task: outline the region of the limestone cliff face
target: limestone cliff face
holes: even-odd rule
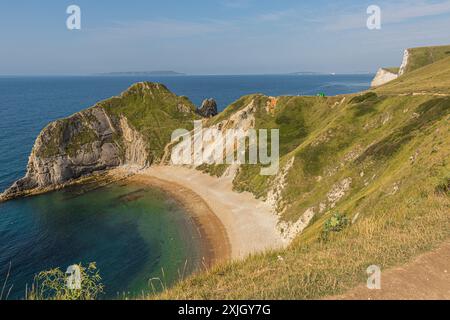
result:
[[[399,76],[400,76],[404,74],[408,66],[410,55],[410,53],[408,49],[407,48],[404,52],[404,54],[401,66],[400,65]]]
[[[124,149],[124,155],[123,160],[124,164],[135,165],[142,167],[146,167],[150,165],[151,161],[149,158],[149,151],[146,143],[143,136],[139,132],[132,128],[125,117],[120,117],[120,131],[122,135],[122,141]]]
[[[117,97],[100,102],[95,106],[77,113],[67,118],[55,121],[51,123],[41,131],[36,140],[28,161],[27,170],[25,177],[17,181],[0,196],[0,201],[38,192],[54,189],[70,181],[95,172],[112,168],[123,165],[131,165],[141,167],[146,167],[159,160],[165,146],[170,141],[170,133],[177,128],[192,125],[194,119],[198,117],[195,112],[195,106],[185,97],[178,97],[161,84],[142,82],[134,85]]]
[[[114,119],[99,107],[94,107],[75,114],[68,118],[50,123],[39,135],[36,140],[29,158],[26,176],[15,183],[3,194],[4,198],[16,197],[34,189],[43,189],[60,185],[68,181],[90,173],[115,167],[124,164],[131,164],[141,166],[149,165],[148,152],[144,139],[138,132],[131,127],[126,118]]]
[[[385,69],[381,68],[380,68],[377,73],[375,77],[371,83],[371,87],[375,87],[380,86],[398,78],[398,74],[396,74]]]

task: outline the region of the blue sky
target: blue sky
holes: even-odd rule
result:
[[[293,72],[297,71],[346,72],[374,71],[380,66],[395,66],[400,64],[403,48],[428,45],[450,44],[450,0],[371,1],[359,0],[326,1],[276,0],[165,0],[161,1],[145,0],[114,1],[100,0],[48,0],[42,1],[0,0],[0,74],[79,74],[121,71],[173,70],[193,74],[249,74]],[[66,27],[66,8],[72,4],[80,5],[82,12],[82,30],[69,31]],[[371,31],[366,28],[367,7],[374,4],[382,8],[382,30]]]

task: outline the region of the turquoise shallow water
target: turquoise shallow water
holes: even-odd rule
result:
[[[26,284],[30,285],[34,275],[42,270],[58,267],[65,270],[69,265],[80,262],[84,264],[95,261],[100,271],[106,291],[104,298],[114,298],[124,293],[134,297],[142,292],[153,292],[148,283],[149,278],[160,277],[166,286],[179,279],[179,274],[188,274],[197,267],[200,255],[196,230],[186,213],[162,191],[137,184],[128,185],[114,184],[106,187],[83,193],[83,187],[77,187],[40,196],[0,204],[1,215],[0,234],[0,274],[5,275],[10,261],[12,265],[11,274],[7,287],[14,284],[10,298],[23,298]],[[159,281],[154,280],[153,284],[157,290],[161,286]]]
[[[133,294],[148,289],[147,279],[161,276],[164,268],[164,283],[169,284],[178,279],[178,270],[183,270],[186,259],[190,262],[187,272],[193,270],[198,254],[198,240],[187,216],[170,198],[160,191],[136,185],[126,186],[116,184],[81,195],[79,189],[66,190],[31,198],[0,204],[0,286],[11,261],[12,267],[9,285],[13,285],[10,297],[23,298],[25,285],[31,283],[35,274],[40,271],[56,267],[63,269],[74,263],[97,261],[106,289],[106,298],[115,298],[118,292],[129,292]],[[245,94],[262,93],[273,96],[284,95],[313,95],[319,92],[331,95],[361,91],[368,88],[373,75],[326,75],[302,76],[280,75],[252,75],[247,76],[118,77],[0,77],[0,192],[25,174],[27,160],[35,139],[42,128],[51,121],[66,116],[95,104],[99,101],[118,94],[134,83],[140,81],[154,81],[163,83],[176,94],[188,96],[198,106],[204,98],[216,98],[220,110]]]

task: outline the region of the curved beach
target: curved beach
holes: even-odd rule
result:
[[[135,171],[123,168],[118,170],[135,173],[130,179],[158,187],[172,194],[191,214],[198,226],[207,247],[207,251],[211,253],[210,261],[215,262],[231,259],[241,259],[252,254],[282,247],[286,244],[277,230],[278,219],[268,204],[255,198],[250,192],[239,193],[232,191],[232,175],[217,178],[203,173],[197,170],[184,167],[162,166],[156,166],[147,169]]]
[[[144,174],[137,174],[127,178],[128,182],[135,182],[157,188],[169,194],[189,215],[197,229],[199,238],[201,239],[201,246],[200,251],[202,255],[202,263],[205,267],[209,267],[223,261],[229,260],[231,253],[231,248],[226,231],[223,225],[205,201],[199,196],[191,190],[174,182],[169,182],[152,176],[148,176]]]
[[[213,264],[222,261],[232,259],[241,259],[252,254],[282,247],[286,244],[277,230],[278,220],[271,207],[263,201],[257,199],[249,192],[238,193],[232,190],[232,175],[226,175],[220,178],[213,177],[192,168],[168,166],[156,166],[141,170],[125,167],[113,170],[112,174],[129,175],[131,180],[157,187],[171,194],[191,215],[205,241],[203,250],[210,255],[204,259]]]

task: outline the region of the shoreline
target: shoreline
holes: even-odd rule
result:
[[[182,207],[192,220],[198,232],[201,241],[201,261],[203,266],[208,268],[222,262],[228,261],[231,256],[231,246],[225,229],[221,222],[204,200],[191,190],[182,186],[181,185],[138,173],[137,173],[123,180],[124,183],[137,183],[157,188],[166,193]],[[114,175],[117,173],[111,173]]]
[[[212,239],[211,246],[218,246],[212,251],[223,252],[223,239],[227,239],[229,244],[229,260],[239,260],[253,254],[286,247],[287,243],[280,234],[277,228],[278,218],[270,206],[266,203],[257,199],[250,192],[236,193],[232,188],[233,173],[226,174],[221,178],[214,177],[192,168],[169,166],[156,166],[145,169],[137,170],[124,167],[115,170],[121,174],[135,173],[130,179],[137,179],[141,182],[155,182],[162,183],[177,198],[189,206],[195,211],[197,207],[192,207],[190,203],[193,199],[196,203],[203,202],[209,210],[210,218],[196,220],[207,235],[206,239]],[[222,227],[215,226],[211,229],[210,222],[220,224]],[[221,230],[218,236],[214,230]]]
[[[278,232],[278,217],[271,206],[263,201],[255,198],[253,194],[246,192],[239,193],[234,191],[232,183],[235,171],[232,167],[221,177],[214,177],[193,168],[174,166],[154,166],[146,168],[125,165],[107,170],[69,181],[64,184],[43,189],[35,189],[23,194],[17,194],[10,198],[0,200],[2,202],[24,197],[35,196],[62,189],[69,186],[91,182],[100,182],[100,187],[120,181],[125,182],[137,182],[156,187],[167,193],[184,208],[191,217],[199,233],[200,238],[203,239],[201,251],[205,256],[203,261],[208,266],[225,261],[240,260],[250,255],[286,247],[290,243]]]

